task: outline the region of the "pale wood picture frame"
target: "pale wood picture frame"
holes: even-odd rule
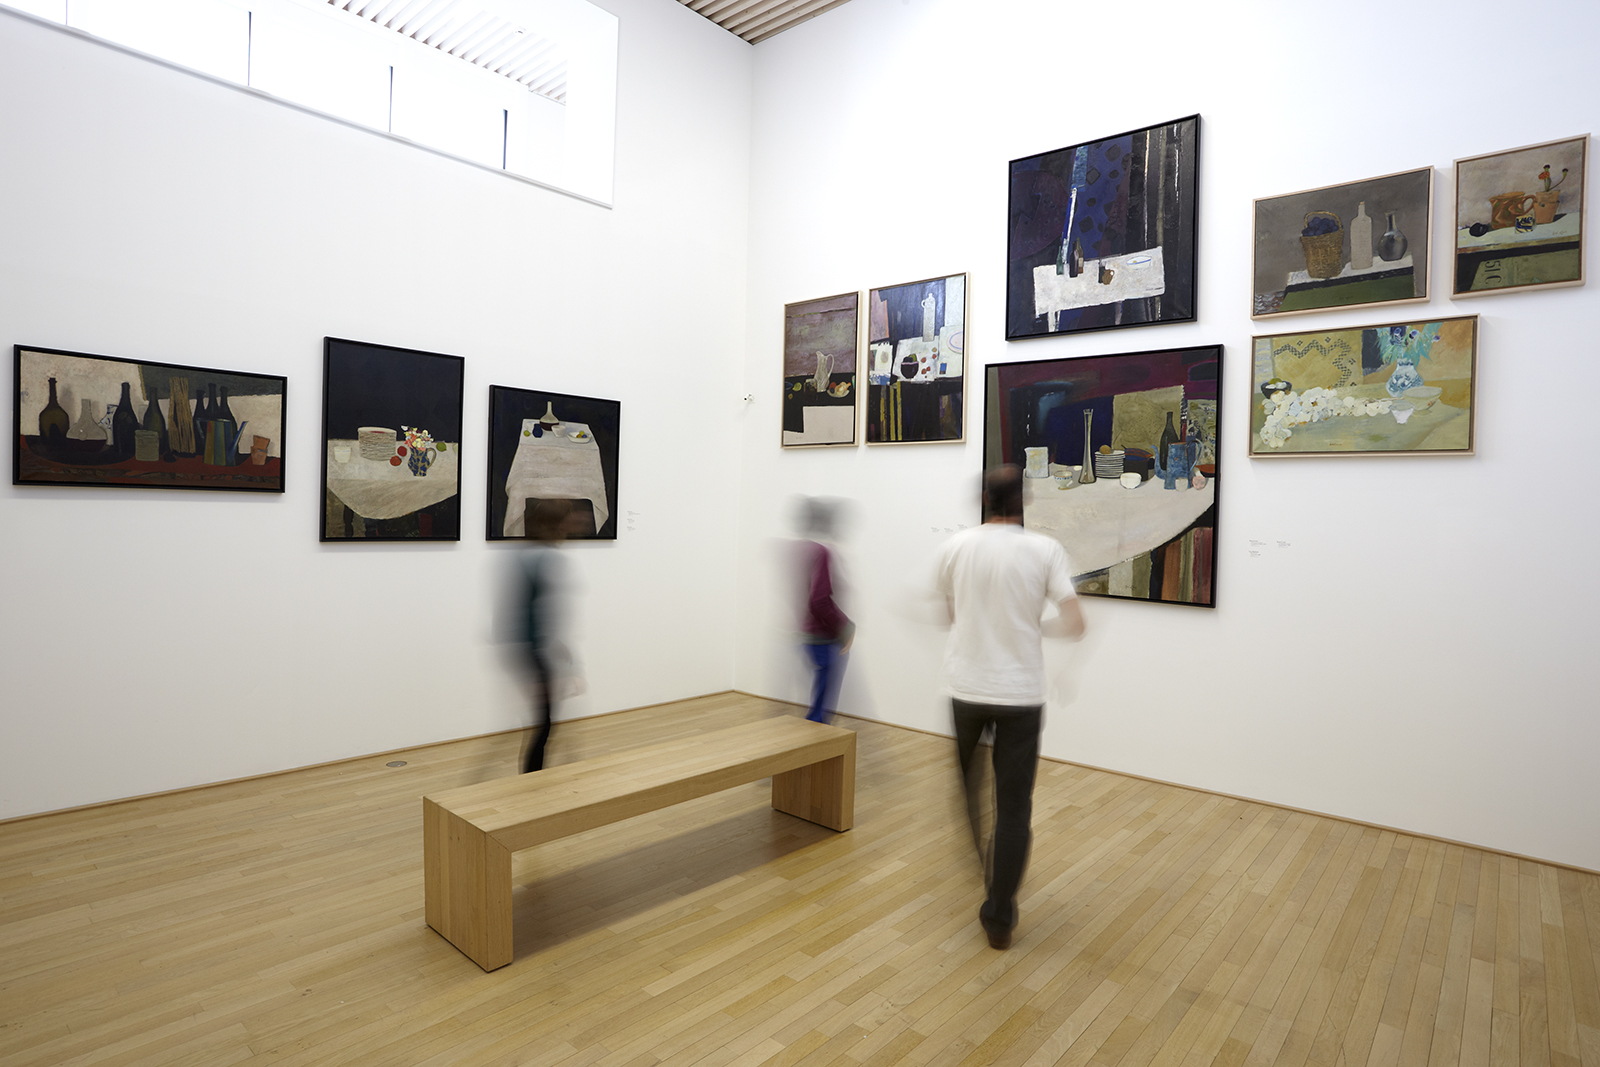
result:
[[[1452,296],[1461,298],[1517,291],[1583,286],[1585,279],[1585,202],[1590,134],[1457,159],[1454,164],[1454,216],[1452,228]]]
[[[970,276],[965,272],[870,289],[864,318],[866,333],[866,381],[862,417],[864,441],[869,445],[953,443],[966,440],[966,378]]]
[[[1341,456],[1474,455],[1475,445],[1476,383],[1479,332],[1477,315],[1468,315],[1258,335],[1252,338],[1249,454],[1252,459]]]
[[[1369,307],[1426,302],[1430,295],[1432,210],[1435,168],[1427,167],[1257,199],[1253,202],[1252,318],[1259,320],[1351,307]],[[1328,229],[1331,222],[1332,232],[1308,235],[1309,229]]]
[[[858,290],[830,296],[785,304],[782,346],[781,445],[786,448],[854,446],[858,441],[857,404],[862,293]]]

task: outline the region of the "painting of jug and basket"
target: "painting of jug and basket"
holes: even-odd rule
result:
[[[325,542],[389,540],[455,541],[461,539],[459,450],[463,412],[463,358],[327,337],[325,344],[321,540]]]
[[[13,424],[17,433],[12,484],[190,489],[283,493],[283,437],[286,379],[282,377],[20,346],[16,346]]]
[[[1432,167],[1255,200],[1254,209],[1252,318],[1262,318],[1346,307],[1426,301],[1429,295],[1430,218],[1433,184]]]
[[[1454,295],[1460,297],[1518,290],[1583,285],[1584,212],[1588,135],[1579,137],[1456,160],[1455,165],[1456,201]]]
[[[1222,346],[1204,346],[1093,357],[987,365],[984,468],[1014,463],[1024,468],[1024,526],[1060,540],[1070,556],[1079,593],[1209,607],[1215,606],[1220,413]]]

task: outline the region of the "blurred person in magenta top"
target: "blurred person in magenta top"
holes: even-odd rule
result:
[[[804,589],[800,613],[801,641],[813,668],[812,694],[807,716],[808,720],[825,723],[831,722],[847,654],[853,640],[855,625],[837,605],[834,552],[829,544],[837,528],[837,505],[813,497],[803,501],[801,507],[802,540],[796,544],[800,586]]]

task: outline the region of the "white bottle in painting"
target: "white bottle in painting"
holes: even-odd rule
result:
[[[923,333],[922,340],[931,342],[935,337],[935,315],[937,302],[930,292],[921,303],[923,311]]]
[[[1373,260],[1372,219],[1366,214],[1364,202],[1358,204],[1358,214],[1350,221],[1349,234],[1351,245],[1351,254],[1350,265],[1353,270],[1366,270],[1371,268]]]

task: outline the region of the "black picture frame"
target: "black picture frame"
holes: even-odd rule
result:
[[[323,542],[459,541],[461,536],[460,463],[464,402],[464,357],[329,337],[325,338],[319,539]],[[425,431],[428,439],[408,437],[406,428]],[[382,429],[394,435],[386,443]]]
[[[1007,277],[1006,339],[1015,340],[1157,324],[1195,321],[1197,314],[1197,246],[1200,115],[1193,115],[1013,160],[1008,164]],[[1152,171],[1158,182],[1155,196],[1148,191]]]
[[[134,359],[18,344],[14,346],[13,437],[13,485],[169,489],[283,494],[287,377],[142,359]],[[200,432],[206,439],[196,442],[196,416],[183,399],[186,415],[181,424],[172,422],[173,391],[186,394],[191,387],[231,417],[205,420]],[[115,417],[125,391],[134,424]],[[148,431],[143,427],[153,400],[159,417]]]
[[[1222,453],[1217,432],[1222,424],[1224,348],[1218,344],[985,365],[984,470],[1014,462],[1025,469],[1024,525],[1059,539],[1073,562],[1078,594],[1210,608],[1216,604]],[[1178,467],[1153,462],[1167,433],[1161,415],[1176,428],[1186,411],[1194,450],[1180,461],[1187,467],[1185,487],[1178,486]],[[1071,472],[1087,455],[1097,475],[1092,485]],[[1028,470],[1029,449],[1047,465],[1044,475]],[[1123,474],[1138,475],[1138,485],[1121,485]],[[1146,546],[1127,553],[1129,542]]]
[[[571,500],[574,508],[567,534],[569,540],[617,540],[619,524],[618,485],[621,401],[491,384],[489,392],[489,456],[486,493],[486,539],[491,541],[522,540],[526,526],[525,511],[513,506],[513,494],[524,507],[529,499],[552,498]]]

